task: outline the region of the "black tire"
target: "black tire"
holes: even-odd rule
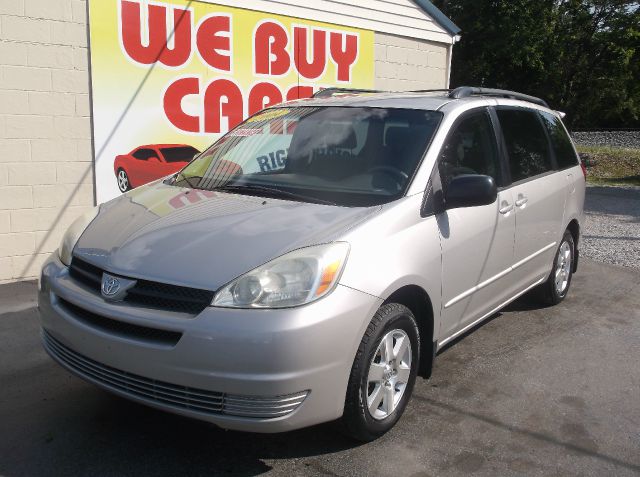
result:
[[[538,297],[541,302],[547,305],[555,305],[560,303],[567,296],[571,283],[574,268],[575,256],[575,244],[572,234],[567,230],[564,235],[554,257],[553,265],[550,273],[546,281],[538,287]],[[556,284],[556,274],[559,264],[563,262],[560,256],[561,250],[566,249],[565,244],[569,246],[570,256],[568,266],[568,271],[565,278],[566,284],[561,291]]]
[[[350,436],[361,441],[370,441],[379,437],[391,429],[400,418],[411,396],[419,366],[420,344],[418,327],[412,312],[405,306],[395,303],[382,305],[371,321],[362,339],[353,363],[346,395],[344,413],[342,418],[343,430]],[[389,332],[403,332],[409,338],[410,350],[405,356],[411,356],[407,382],[394,410],[385,417],[374,418],[369,410],[367,402],[370,386],[368,381],[369,373],[372,362],[378,355],[378,347]],[[391,388],[396,392],[398,388],[394,384]],[[402,359],[400,355],[398,360],[394,359],[394,363]]]
[[[131,189],[131,185],[130,180],[127,173],[122,167],[117,170],[116,176],[117,184],[120,191],[124,193]]]

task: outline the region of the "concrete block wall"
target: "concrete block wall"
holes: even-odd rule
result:
[[[86,16],[86,2],[82,0],[1,0],[0,5],[0,283],[36,277],[45,258],[58,247],[63,232],[76,217],[93,206],[94,198],[91,144]]]
[[[375,33],[375,89],[397,91],[448,88],[449,48],[446,44],[423,41],[381,33]]]

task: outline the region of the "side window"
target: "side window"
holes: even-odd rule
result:
[[[140,149],[133,153],[133,157],[140,160],[147,160],[151,157],[158,157],[157,153],[151,149]]]
[[[558,165],[559,169],[563,169],[575,166],[579,164],[577,157],[570,138],[560,119],[553,115],[545,112],[541,112],[542,119],[549,134]]]
[[[452,129],[440,153],[439,162],[439,167],[442,183],[445,188],[454,177],[465,174],[477,174],[488,175],[494,178],[497,184],[501,184],[500,164],[495,139],[494,131],[488,113],[484,110],[469,114]]]
[[[553,170],[547,137],[542,125],[536,113],[532,111],[523,109],[497,109],[497,113],[505,139],[511,173],[512,181],[515,182],[535,176]]]

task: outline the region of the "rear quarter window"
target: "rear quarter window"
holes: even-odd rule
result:
[[[569,168],[579,164],[578,159],[571,140],[560,119],[554,115],[544,112],[540,112],[544,124],[549,134],[559,169]]]

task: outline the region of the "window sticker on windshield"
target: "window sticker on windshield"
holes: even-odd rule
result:
[[[270,134],[276,135],[280,134],[284,134],[284,119],[277,119],[279,120],[272,121],[269,126],[270,131]]]
[[[262,113],[257,114],[248,119],[246,122],[247,123],[262,121],[278,118],[286,115],[290,113],[290,109],[283,108],[279,109],[268,110]]]
[[[296,120],[291,120],[287,121],[287,127],[286,134],[288,135],[292,135],[294,132],[298,124],[298,121]]]
[[[260,172],[267,172],[271,171],[280,170],[284,168],[286,163],[288,153],[288,149],[283,149],[274,151],[262,156],[257,157],[256,160],[260,169]]]
[[[246,137],[250,136],[259,135],[263,133],[262,129],[241,128],[243,129],[236,129],[230,132],[228,136],[237,136]]]

